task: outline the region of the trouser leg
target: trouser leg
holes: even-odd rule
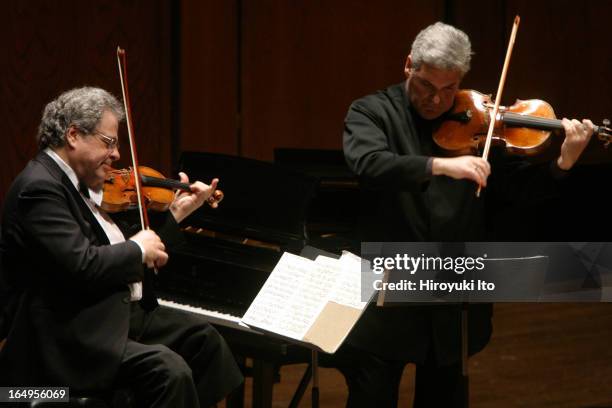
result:
[[[339,369],[344,376],[348,387],[349,393],[346,408],[368,408],[372,407],[383,408],[397,408],[399,386],[405,364],[404,362],[383,360],[372,354],[365,351],[354,349],[349,346],[343,346],[336,354],[331,365]]]
[[[134,330],[130,333],[135,335],[139,342],[147,344],[162,344],[173,350],[182,357],[192,372],[192,376],[201,406],[206,407],[212,405],[220,400],[236,387],[242,383],[243,377],[228,346],[218,332],[200,316],[193,314],[161,307],[146,313],[141,310],[133,314],[134,320]]]
[[[146,345],[128,340],[119,372],[117,382],[123,386],[128,386],[134,393],[136,402],[138,407],[156,408],[158,407],[195,408],[199,407],[198,397],[191,370],[182,357],[165,346],[161,345]]]
[[[462,382],[461,365],[460,363],[444,366],[438,366],[433,359],[429,359],[423,364],[416,365],[414,408],[446,407],[451,408],[462,408],[465,390],[463,390]]]

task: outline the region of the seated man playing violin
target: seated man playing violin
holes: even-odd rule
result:
[[[359,226],[362,241],[386,242],[395,241],[432,241],[445,242],[485,240],[485,223],[483,199],[475,196],[477,185],[485,187],[492,172],[489,162],[478,156],[445,157],[432,139],[432,132],[438,118],[451,109],[463,78],[470,68],[471,44],[466,34],[450,25],[437,23],[422,30],[415,39],[405,63],[406,81],[357,100],[350,106],[345,122],[343,141],[344,154],[350,168],[360,179],[361,188],[369,190]],[[403,370],[407,363],[416,363],[414,407],[463,407],[464,392],[461,383],[460,306],[445,305],[421,306],[413,304],[389,308],[368,308],[339,352],[334,363],[345,375],[349,389],[348,407],[393,407],[397,406],[398,390]],[[562,174],[573,166],[588,142],[593,130],[592,122],[563,119],[565,137],[558,160],[548,166],[527,166],[529,186],[554,185]],[[469,305],[469,353],[476,353],[485,346],[491,335],[491,305]]]
[[[14,180],[4,204],[1,245],[3,281],[10,287],[10,326],[3,331],[8,334],[0,356],[0,384],[7,386],[68,386],[71,393],[96,391],[127,387],[133,391],[137,405],[144,407],[196,407],[213,405],[244,380],[225,341],[211,325],[198,316],[158,307],[151,285],[154,274],[144,267],[162,267],[169,258],[165,248],[181,240],[177,224],[213,196],[218,179],[207,185],[198,181],[190,184],[190,191],[179,193],[152,229],[129,233],[130,226],[117,223],[100,207],[103,184],[113,162],[119,159],[119,123],[124,117],[122,106],[111,94],[99,88],[85,87],[65,92],[46,106],[38,132],[39,153]],[[187,175],[181,173],[181,182],[189,183]]]

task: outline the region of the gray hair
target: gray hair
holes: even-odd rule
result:
[[[451,70],[458,70],[463,76],[469,71],[472,52],[470,40],[464,32],[450,25],[445,24],[440,21],[427,27],[420,32],[415,39],[412,45],[411,54],[414,69],[419,69],[423,63],[440,69]]]
[[[101,119],[105,111],[110,111],[120,122],[124,117],[122,104],[110,93],[100,88],[92,87],[82,87],[66,91],[45,106],[37,136],[38,145],[40,150],[50,147],[60,147],[66,144],[65,135],[71,125],[88,134],[93,132]]]

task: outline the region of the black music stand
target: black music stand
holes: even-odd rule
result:
[[[308,366],[289,405],[290,408],[297,408],[298,405],[311,379],[312,379],[311,398],[311,404],[312,408],[319,408],[319,376],[318,351],[315,349],[311,349],[311,362]],[[320,255],[338,259],[339,255],[332,253],[307,245],[301,250],[300,255],[306,258],[313,260]]]
[[[464,398],[463,403],[464,408],[469,408],[469,385],[468,362],[468,303],[463,301],[461,312],[461,348],[462,346],[461,359],[462,385]]]
[[[297,408],[299,403],[305,392],[308,385],[312,378],[311,399],[311,406],[314,408],[319,408],[319,384],[318,361],[318,350],[311,350],[312,352],[311,363],[309,363],[306,370],[303,375],[291,401],[288,408]]]
[[[318,361],[318,351],[314,350],[312,352],[312,373],[313,381],[311,393],[311,404],[312,408],[319,408],[319,384]]]

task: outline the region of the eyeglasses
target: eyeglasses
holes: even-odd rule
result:
[[[436,95],[440,95],[440,99],[446,99],[450,98],[454,95],[458,88],[458,84],[454,84],[441,89],[439,89],[426,79],[422,78],[417,75],[413,74],[411,77],[412,82],[414,83],[421,93],[425,95],[429,99],[433,99]]]
[[[101,132],[97,131],[92,132],[92,134],[99,136],[102,141],[107,145],[109,151],[113,151],[116,147],[117,151],[119,148],[119,142],[118,138],[109,137]]]

